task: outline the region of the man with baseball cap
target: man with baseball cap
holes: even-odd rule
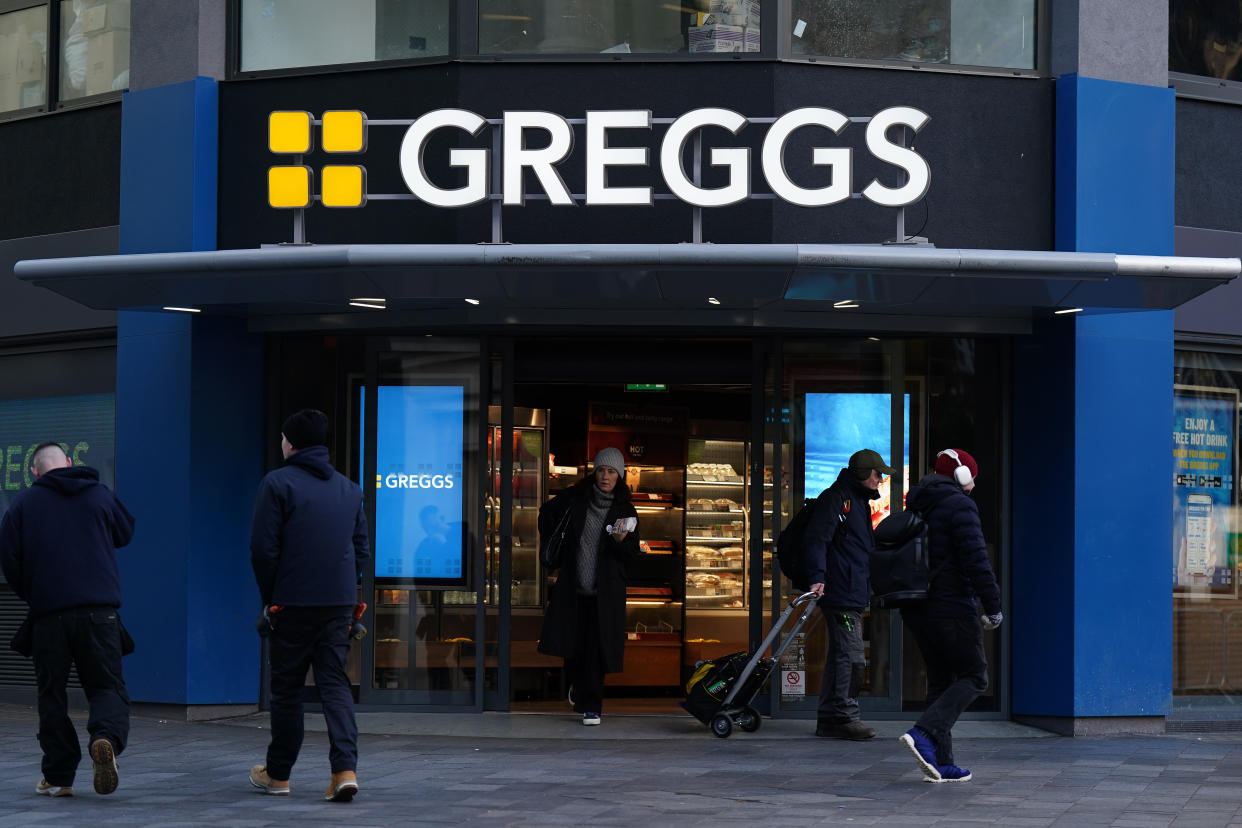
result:
[[[926,666],[927,682],[926,708],[914,726],[899,738],[921,767],[927,782],[965,782],[973,778],[969,770],[956,766],[950,732],[960,715],[988,686],[988,669],[981,631],[997,629],[1003,620],[1000,592],[987,552],[977,505],[971,497],[979,471],[978,463],[966,450],[949,448],[937,453],[933,470],[908,491],[907,507],[923,516],[928,525],[929,566],[933,574],[926,601],[902,608],[902,620],[916,641]],[[977,603],[982,605],[982,615],[977,619]]]
[[[875,730],[861,722],[857,697],[866,670],[862,635],[862,613],[870,602],[869,562],[875,542],[869,502],[878,498],[881,481],[895,472],[876,450],[864,449],[854,453],[834,483],[819,495],[805,534],[804,557],[810,590],[820,595],[819,605],[827,623],[828,645],[817,716],[816,736],[860,740],[874,738]]]

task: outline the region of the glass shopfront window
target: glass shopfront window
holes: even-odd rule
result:
[[[1237,3],[1221,3],[1204,0],[1169,0],[1169,70],[1173,71],[1225,80],[1242,80],[1242,10]]]
[[[609,53],[684,54],[756,53],[760,51],[761,13],[759,0],[702,0],[662,3],[649,0],[479,0],[479,54],[531,54],[558,55]]]
[[[45,105],[46,100],[48,8],[45,4],[7,13],[0,14],[0,113]]]
[[[450,0],[242,0],[240,10],[241,52],[240,70],[244,72],[380,61],[443,57],[450,53]]]
[[[792,0],[791,27],[793,56],[815,56],[928,64],[947,64],[1034,70],[1036,66],[1036,22],[1037,0]]]
[[[967,448],[978,461],[981,469],[975,492],[992,567],[1003,587],[1001,560],[1003,513],[1003,419],[1007,356],[1005,347],[972,339],[937,339],[883,342],[869,339],[846,343],[792,342],[785,346],[779,399],[782,427],[780,515],[772,529],[784,527],[803,502],[832,484],[854,451],[873,447],[900,473],[882,483],[879,498],[871,503],[873,525],[903,505],[908,489],[928,473],[937,451],[945,447]],[[870,609],[864,613],[863,634],[867,665],[859,697],[864,715],[869,711],[917,711],[923,708],[926,691],[925,667],[915,642],[902,625],[899,611]],[[780,705],[789,710],[814,710],[817,703],[827,645],[825,625],[818,622],[804,627],[802,640],[782,656],[782,671],[803,671],[799,681],[782,680]],[[983,634],[990,670],[989,690],[972,705],[971,711],[998,711],[1004,691],[998,684],[1001,636],[995,631]],[[765,627],[796,594],[787,579],[781,578],[783,597],[772,606]]]
[[[1242,356],[1234,354],[1176,351],[1172,448],[1174,463],[1171,562],[1174,605],[1173,690],[1178,706],[1188,709],[1221,706],[1235,708],[1229,699],[1242,689],[1242,594],[1239,590],[1239,526],[1237,477],[1240,391],[1242,387]]]
[[[63,101],[127,89],[129,85],[130,41],[130,0],[63,0],[60,4],[60,46],[61,50],[60,97]]]

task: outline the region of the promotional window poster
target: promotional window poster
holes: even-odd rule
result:
[[[53,441],[60,443],[76,466],[90,466],[99,471],[101,482],[114,489],[115,453],[115,397],[112,393],[0,401],[0,514],[6,512],[13,495],[31,485],[30,467],[34,448],[42,442]]]
[[[410,580],[423,584],[448,586],[463,585],[465,576],[463,517],[464,385],[426,385],[422,386],[382,386],[378,389],[375,544],[375,574],[377,581]]]
[[[813,498],[836,481],[841,469],[848,465],[849,457],[860,449],[869,448],[879,451],[889,466],[897,466],[891,455],[891,395],[882,393],[806,393],[805,401],[804,497]],[[910,485],[910,395],[906,394],[903,401],[904,445],[901,463],[904,470],[903,504]],[[871,502],[873,526],[890,513],[890,478],[884,480],[879,489],[880,498]]]
[[[1234,472],[1238,398],[1237,392],[1176,387],[1173,432],[1174,480],[1173,584],[1176,591],[1232,596],[1236,595],[1237,539],[1233,524]]]

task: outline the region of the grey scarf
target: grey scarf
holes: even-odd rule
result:
[[[590,489],[582,534],[579,540],[577,562],[578,584],[577,592],[581,595],[595,595],[597,591],[597,564],[600,544],[607,514],[612,505],[614,498],[613,494],[603,492],[593,484]]]

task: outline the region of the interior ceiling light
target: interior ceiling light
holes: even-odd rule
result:
[[[707,301],[713,305],[720,305],[721,303],[719,299],[715,297],[708,297]]]
[[[1079,307],[1075,307],[1073,308],[1066,308],[1054,311],[1054,314],[1059,315],[1083,312],[1083,308]]]
[[[834,307],[838,308],[855,307],[859,306],[855,300],[849,299],[851,300],[841,300],[834,303]]]
[[[200,313],[201,309],[198,308],[186,307],[164,306],[162,310],[169,311],[191,313]]]
[[[348,304],[352,306],[374,309],[386,309],[386,299],[373,297],[356,297],[349,300]]]
[[[476,298],[465,298],[464,301],[469,304],[476,306],[480,304],[480,300]]]

